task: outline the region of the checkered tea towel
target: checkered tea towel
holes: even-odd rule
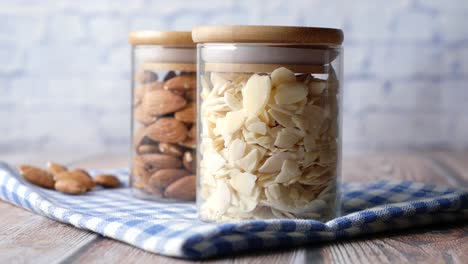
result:
[[[389,182],[383,181],[366,184],[351,183],[343,185],[343,216],[324,223],[312,220],[286,220],[250,221],[222,224],[206,223],[197,219],[196,208],[193,203],[164,204],[132,198],[129,187],[111,190],[98,189],[79,196],[71,196],[33,186],[23,180],[14,169],[0,162],[0,198],[16,205],[58,221],[98,233],[104,236],[119,240],[148,251],[164,255],[192,259],[231,255],[235,253],[267,249],[286,248],[324,241],[342,239],[365,234],[444,222],[466,221],[468,217],[468,194],[466,190],[428,185],[412,182]],[[124,181],[128,174],[127,170],[112,171]]]

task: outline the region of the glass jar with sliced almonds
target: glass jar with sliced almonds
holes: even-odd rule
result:
[[[340,211],[340,197],[338,185],[340,174],[341,136],[341,99],[342,49],[343,33],[339,29],[263,26],[210,26],[195,28],[192,32],[193,40],[198,44],[199,118],[200,122],[199,129],[197,201],[199,215],[202,220],[220,222],[253,219],[269,219],[278,218],[326,220],[337,216]]]
[[[129,41],[132,45],[133,80],[132,87],[132,109],[133,113],[132,124],[132,170],[130,180],[134,195],[140,198],[164,201],[186,201],[195,199],[196,183],[195,171],[196,127],[196,49],[189,32],[173,32],[142,31],[130,33]]]

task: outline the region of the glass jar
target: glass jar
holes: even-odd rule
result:
[[[294,27],[260,26],[209,26],[195,28],[192,32],[193,39],[198,45],[198,61],[199,127],[197,202],[199,215],[202,220],[220,222],[253,219],[313,219],[323,221],[336,217],[340,211],[340,195],[338,186],[341,158],[341,117],[342,31],[337,29]]]
[[[132,74],[133,78],[132,87],[132,158],[130,183],[133,189],[134,195],[140,198],[162,201],[172,201],[195,200],[196,179],[195,175],[196,123],[196,52],[195,45],[192,41],[190,32],[171,32],[142,31],[130,33],[129,41],[132,45]]]

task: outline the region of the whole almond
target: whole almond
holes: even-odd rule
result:
[[[132,187],[139,189],[140,191],[150,195],[162,197],[163,195],[163,191],[162,189],[158,187],[154,187],[154,188],[148,185],[148,184],[141,181],[134,181],[136,182],[132,182]]]
[[[133,94],[133,101],[134,107],[138,106],[142,101],[143,97],[145,93],[145,88],[144,86],[140,86],[135,88]]]
[[[187,137],[184,141],[179,143],[179,145],[180,145],[187,148],[195,149],[196,147],[197,142],[195,138],[191,138]]]
[[[197,137],[197,130],[196,125],[193,125],[190,129],[188,133],[188,137],[193,138],[191,139],[196,139]]]
[[[188,106],[181,110],[175,113],[174,118],[185,123],[194,123],[196,120],[196,105],[194,104],[189,104]]]
[[[148,83],[143,85],[145,93],[150,93],[148,92],[159,90],[163,90],[164,84],[165,83],[160,81],[156,81],[154,82]]]
[[[174,112],[184,108],[186,104],[186,100],[182,97],[175,94],[169,91],[163,90],[157,90],[146,93],[143,99],[141,106],[143,107],[143,111],[145,111],[145,115],[155,116],[162,115]]]
[[[149,171],[150,168],[148,167],[140,156],[136,156],[134,159],[133,165],[132,174],[131,176],[133,180],[137,180],[146,184],[148,181],[150,177],[152,172]]]
[[[169,143],[161,142],[159,145],[159,150],[161,153],[177,157],[179,157],[183,155],[183,149],[179,146]]]
[[[141,145],[153,145],[158,144],[147,137],[146,136],[146,127],[140,127],[136,129],[135,128],[133,135],[133,141],[134,147],[137,147]]]
[[[76,195],[85,193],[87,190],[86,186],[81,182],[75,179],[69,178],[59,179],[55,184],[55,190],[59,191],[63,193]]]
[[[159,141],[173,143],[184,141],[187,136],[187,129],[185,125],[181,122],[173,118],[161,118],[151,125],[146,129],[147,137],[155,141]]]
[[[159,148],[157,144],[153,144],[155,145],[141,145],[137,147],[137,153],[140,154],[146,154],[157,153],[159,152]]]
[[[22,165],[18,167],[20,173],[23,177],[25,179],[29,182],[35,185],[46,188],[51,189],[55,188],[54,187],[54,180],[51,174],[46,171],[36,167],[27,165]]]
[[[171,184],[166,188],[164,193],[165,197],[181,200],[194,200],[196,195],[196,177],[193,175],[189,175],[191,176],[186,176],[176,181]]]
[[[138,166],[142,166],[147,172],[152,173],[153,173],[158,170],[162,169],[177,168],[181,167],[181,161],[177,158],[173,156],[162,154],[143,154],[145,155],[140,155],[136,157],[135,158],[135,164],[138,164]]]
[[[195,173],[196,167],[195,155],[190,151],[186,151],[183,156],[182,162],[184,167],[184,168],[193,173]]]
[[[161,169],[152,174],[149,180],[149,185],[153,187],[165,188],[166,187],[170,184],[181,178],[190,174],[191,173],[183,169]]]
[[[76,169],[78,170],[71,171],[67,171],[60,173],[53,178],[57,181],[59,181],[65,179],[72,179],[79,182],[84,186],[85,186],[87,190],[91,190],[95,187],[95,183],[94,182],[87,172],[83,171],[84,170]]]
[[[134,118],[134,119],[142,124],[147,125],[149,125],[155,122],[156,121],[156,117],[152,115],[151,115],[142,108],[144,107],[140,105],[135,108],[133,112]]]
[[[94,179],[95,183],[102,186],[102,187],[109,188],[116,188],[120,186],[120,182],[118,178],[116,176],[109,174],[99,174],[101,175],[97,175]]]
[[[193,74],[189,74],[185,75],[181,75],[173,78],[165,82],[164,89],[167,90],[177,93],[185,93],[185,91],[191,90],[195,90],[196,88],[196,76]]]
[[[57,163],[52,162],[48,162],[47,165],[48,170],[50,174],[54,177],[60,173],[63,172],[68,171],[67,167],[64,166]]]

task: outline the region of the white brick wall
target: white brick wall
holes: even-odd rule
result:
[[[367,0],[347,1],[305,0],[289,1],[283,0],[261,1],[243,0],[214,1],[193,1],[175,0],[169,1],[125,0],[43,1],[11,0],[0,2],[0,127],[0,153],[25,152],[73,151],[77,153],[97,151],[127,151],[129,142],[129,46],[127,42],[127,32],[139,29],[188,30],[197,24],[272,24],[341,27],[345,30],[345,58],[344,145],[346,151],[359,151],[372,149],[431,148],[453,148],[460,149],[468,147],[468,28],[468,2],[464,0],[441,1],[435,0]]]

